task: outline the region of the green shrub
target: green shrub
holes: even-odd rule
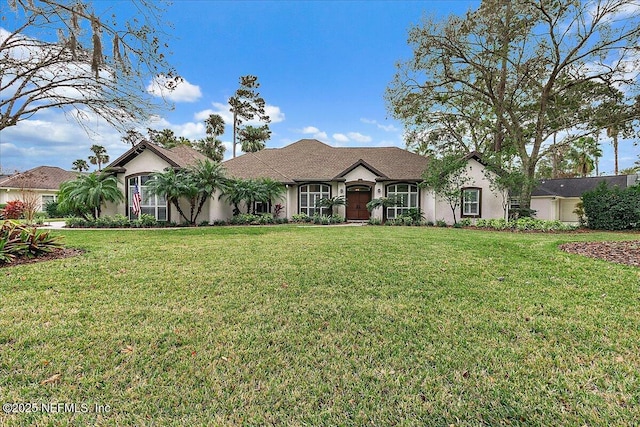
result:
[[[214,220],[212,224],[214,226],[222,226],[227,225],[227,221],[223,220]]]
[[[477,219],[476,222],[476,226],[480,228],[485,228],[489,227],[489,220],[485,219]]]
[[[69,228],[85,228],[90,226],[90,222],[83,218],[77,217],[68,217],[65,222],[65,226]]]
[[[269,224],[273,224],[275,223],[275,219],[273,214],[269,213],[265,213],[260,215],[258,219],[258,223],[262,225]]]
[[[503,230],[507,228],[508,227],[508,223],[504,218],[501,218],[497,219],[490,219],[488,225],[491,228],[499,230]]]
[[[631,186],[623,190],[618,187],[609,188],[604,181],[592,191],[585,192],[582,197],[583,207],[588,227],[592,229],[615,230],[621,230],[633,228],[640,228],[640,185]]]
[[[440,219],[436,221],[436,226],[439,227],[447,227],[447,222],[442,219]]]
[[[113,225],[119,228],[124,228],[129,227],[131,226],[130,221],[127,217],[121,214],[116,214],[113,218],[112,223],[113,221]]]
[[[469,218],[464,218],[459,221],[460,227],[468,227],[472,225],[472,220]]]
[[[312,220],[312,218],[308,216],[308,215],[304,213],[299,213],[301,214],[296,214],[292,215],[292,222],[297,223],[307,222],[311,222]]]
[[[58,217],[58,203],[55,201],[50,201],[50,202],[45,203],[44,210],[50,218],[54,218]]]
[[[260,217],[256,215],[248,214],[239,214],[237,215],[232,217],[229,221],[230,224],[235,225],[248,225],[252,224],[256,225],[259,224]]]
[[[382,223],[381,219],[379,218],[370,217],[368,221],[368,224],[371,225],[381,225]]]
[[[332,215],[329,218],[331,224],[340,224],[345,222],[347,220],[343,216],[336,214]]]

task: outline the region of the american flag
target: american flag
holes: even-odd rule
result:
[[[134,215],[138,215],[140,213],[141,207],[141,197],[138,186],[139,185],[135,184],[134,189],[132,205],[132,210],[134,214]]]

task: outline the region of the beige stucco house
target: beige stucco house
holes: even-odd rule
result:
[[[619,175],[617,176],[606,176],[578,178],[544,179],[532,193],[531,204],[531,209],[536,210],[535,217],[539,219],[550,220],[559,220],[563,222],[578,224],[579,220],[574,211],[581,200],[582,193],[595,189],[600,183],[604,182],[610,187],[617,186],[623,189],[636,184],[640,183],[639,175]]]
[[[371,199],[399,195],[403,201],[401,206],[387,208],[386,218],[395,218],[411,208],[421,208],[427,220],[434,221],[441,219],[453,223],[453,215],[449,205],[418,185],[422,180],[421,175],[428,166],[427,158],[397,147],[333,147],[314,139],[304,139],[281,148],[266,149],[255,153],[247,153],[222,163],[228,176],[238,178],[271,178],[284,184],[287,190],[281,200],[273,200],[271,205],[256,205],[257,212],[273,212],[273,207],[278,204],[283,207],[281,215],[291,218],[295,214],[326,214],[326,209],[315,206],[318,200],[325,197],[345,196],[348,206],[340,206],[336,213],[351,221],[365,221],[372,217],[382,218],[382,211],[367,212],[366,205]],[[161,171],[168,167],[182,168],[203,160],[204,156],[189,147],[181,146],[168,150],[144,141],[132,148],[108,166],[121,183],[126,199],[121,205],[110,204],[104,212],[108,215],[121,214],[133,217],[132,204],[133,187],[137,184],[142,195],[142,212],[154,215],[158,220],[179,222],[180,218],[163,198],[151,195],[145,189],[145,184],[153,172]],[[463,189],[464,201],[458,208],[456,217],[487,218],[503,217],[505,195],[495,193],[490,188],[481,159],[475,154],[467,155],[470,183]],[[230,219],[234,208],[215,193],[204,207],[196,222]]]
[[[38,210],[42,211],[48,202],[53,202],[57,200],[57,195],[60,184],[66,181],[75,179],[79,175],[75,172],[67,171],[58,167],[46,166],[40,166],[23,172],[14,174],[0,179],[0,204],[5,204],[13,200],[22,200],[33,197],[36,201],[38,206]]]
[[[173,221],[178,222],[182,221],[174,207],[167,203],[166,198],[154,195],[147,191],[146,183],[154,172],[161,172],[168,168],[180,169],[195,164],[199,161],[206,160],[206,156],[187,146],[178,146],[170,149],[166,149],[148,142],[141,142],[108,165],[105,169],[116,176],[120,187],[125,197],[125,201],[118,204],[109,203],[103,211],[103,215],[110,215],[121,214],[133,219],[138,216],[133,213],[132,204],[135,185],[138,185],[141,197],[141,213],[151,215],[160,221]],[[212,204],[211,199],[204,207],[201,215],[197,218],[197,222],[209,221],[210,217],[209,209]],[[188,203],[184,201],[182,207],[188,210]]]

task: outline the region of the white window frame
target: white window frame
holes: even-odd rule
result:
[[[417,184],[411,183],[395,183],[387,186],[386,191],[387,197],[398,196],[401,198],[401,202],[398,206],[387,207],[386,217],[389,219],[393,219],[399,217],[405,213],[410,209],[419,207],[419,190]],[[402,191],[400,186],[407,186],[407,191]]]
[[[328,208],[324,207],[317,207],[316,204],[319,199],[331,197],[331,185],[324,183],[307,183],[299,186],[298,197],[298,212],[302,214],[303,213],[312,216],[315,214],[324,215],[328,215]],[[303,195],[306,195],[306,203],[303,205]],[[311,189],[315,186],[319,186],[317,191]]]
[[[481,205],[482,189],[475,187],[470,187],[468,188],[463,188],[462,190],[461,213],[461,217],[469,217],[476,218],[481,217]],[[468,195],[472,193],[476,193],[475,200],[469,200]],[[471,208],[475,207],[475,209]]]
[[[149,175],[143,174],[127,178],[128,194],[128,204],[127,211],[129,219],[138,219],[140,215],[145,214],[153,215],[157,221],[168,221],[168,205],[166,197],[154,195],[148,190],[148,186],[142,184],[143,178],[154,179]],[[135,186],[137,183],[141,197],[140,214],[136,216],[133,212],[133,197]]]

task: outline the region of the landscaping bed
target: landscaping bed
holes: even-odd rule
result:
[[[560,249],[567,252],[617,263],[640,267],[640,240],[633,240],[631,241],[588,242],[573,242],[560,245]]]

